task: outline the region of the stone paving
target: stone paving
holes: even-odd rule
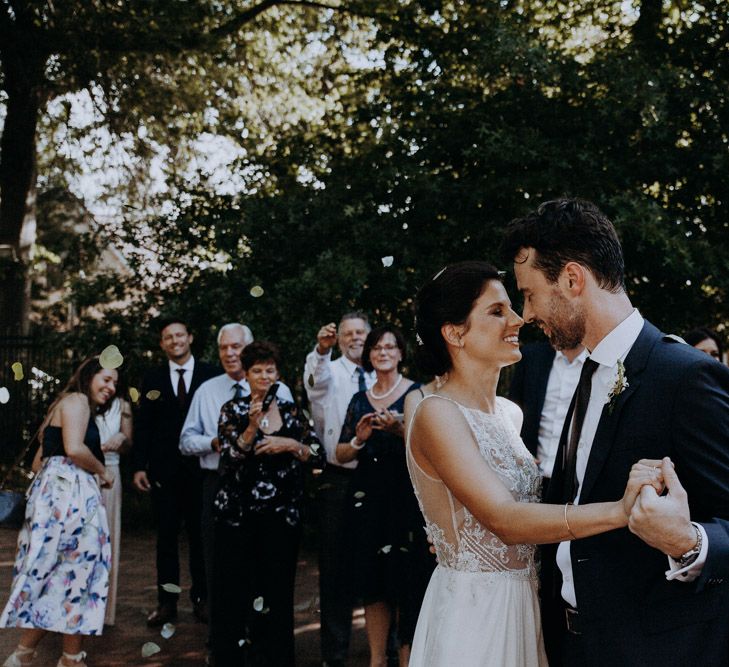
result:
[[[116,626],[106,629],[102,637],[89,637],[84,647],[88,654],[89,667],[143,666],[148,667],[197,667],[204,664],[207,626],[196,622],[186,592],[189,588],[189,577],[183,572],[182,589],[174,635],[168,639],[161,638],[159,630],[147,629],[145,622],[146,615],[155,605],[154,534],[150,531],[131,532],[127,529],[122,538]],[[313,667],[319,664],[318,576],[315,554],[303,550],[300,554],[295,595],[297,667]],[[5,604],[10,585],[17,533],[9,529],[0,529],[0,604]],[[348,664],[351,667],[365,667],[368,663],[363,614],[361,608],[354,611],[353,643]],[[39,667],[55,667],[61,651],[60,636],[50,635],[40,644],[38,658],[33,665]],[[20,630],[4,628],[0,633],[0,662],[9,654],[17,643]],[[148,658],[142,658],[142,646],[147,642],[154,642],[161,648],[160,652]],[[188,561],[183,553],[183,564]]]

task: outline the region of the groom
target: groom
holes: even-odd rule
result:
[[[565,423],[546,503],[608,502],[621,497],[632,464],[641,459],[666,459],[661,467],[668,492],[659,497],[651,486],[643,489],[631,512],[629,528],[544,548],[542,567],[542,618],[551,665],[729,665],[729,368],[660,332],[634,309],[625,291],[622,250],[612,223],[591,203],[571,198],[544,203],[534,212],[509,224],[503,247],[513,263],[518,286],[524,297],[524,320],[538,324],[557,349],[584,344],[590,352]]]

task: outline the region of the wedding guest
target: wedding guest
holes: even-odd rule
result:
[[[279,352],[272,343],[253,341],[242,350],[241,363],[251,394],[227,401],[221,408],[218,435],[220,446],[219,486],[214,503],[215,527],[215,558],[212,635],[215,667],[236,667],[242,664],[254,664],[263,667],[286,667],[294,664],[294,631],[293,598],[298,549],[301,532],[305,469],[326,464],[320,444],[294,403],[278,396],[265,411],[264,396],[279,379]]]
[[[107,471],[114,481],[111,487],[101,489],[102,502],[106,510],[110,534],[112,561],[109,577],[109,590],[104,623],[111,626],[115,624],[117,597],[117,588],[119,570],[121,523],[122,488],[119,464],[121,454],[126,453],[132,445],[133,426],[131,410],[123,375],[118,369],[118,379],[116,396],[112,400],[108,409],[104,414],[97,415],[95,419],[99,434]]]
[[[319,480],[317,492],[317,509],[319,536],[320,637],[322,664],[331,667],[342,667],[347,659],[352,625],[353,590],[350,564],[353,555],[347,542],[341,539],[345,529],[345,506],[350,480],[357,461],[342,464],[338,461],[335,452],[350,400],[356,392],[368,389],[375,381],[374,373],[362,369],[362,349],[370,327],[366,314],[355,311],[343,315],[337,325],[333,322],[323,325],[317,334],[317,342],[313,351],[307,354],[304,375],[304,384],[310,404],[314,427],[326,451],[327,465]],[[333,351],[338,345],[340,356],[333,358]]]
[[[400,373],[405,356],[405,341],[399,330],[389,324],[372,330],[365,341],[362,357],[364,371],[376,373],[376,382],[369,390],[356,393],[350,402],[336,452],[339,463],[358,461],[349,490],[349,531],[352,537],[352,569],[358,592],[364,603],[371,667],[385,666],[388,634],[392,621],[396,623],[400,649],[400,663],[406,666],[421,602],[434,564],[426,543],[422,518],[409,479],[405,460],[403,410],[406,395],[419,387]]]
[[[723,362],[723,353],[722,342],[716,333],[712,330],[706,327],[702,327],[690,331],[683,336],[684,340],[690,345],[704,352],[720,362]]]
[[[143,380],[135,440],[132,456],[134,470],[133,485],[141,493],[149,493],[156,526],[155,563],[156,567],[157,607],[146,617],[148,627],[160,627],[176,620],[179,593],[166,589],[180,584],[180,565],[179,544],[181,528],[185,529],[188,545],[188,563],[191,581],[189,593],[194,615],[199,622],[208,622],[207,599],[208,595],[201,524],[203,500],[203,475],[196,457],[186,456],[178,450],[182,427],[195,394],[204,382],[217,374],[220,369],[196,358],[192,353],[193,335],[181,317],[165,317],[157,323],[160,347],[166,358],[163,363],[147,371]]]
[[[41,444],[33,466],[41,466],[29,489],[25,520],[20,532],[10,597],[0,617],[0,626],[24,628],[18,646],[5,662],[3,667],[18,667],[31,664],[38,644],[49,631],[62,634],[62,654],[57,667],[85,667],[85,653],[82,649],[83,635],[100,635],[103,630],[111,558],[108,525],[99,487],[110,487],[115,481],[106,468],[95,417],[106,412],[115,393],[118,373],[101,367],[98,357],[91,357],[82,363],[49,409],[40,429]]]
[[[248,326],[238,323],[227,323],[219,329],[217,336],[219,359],[224,372],[204,382],[193,397],[179,439],[179,450],[183,455],[196,458],[202,473],[201,531],[204,550],[205,572],[208,594],[208,614],[212,617],[212,599],[214,551],[214,525],[213,505],[219,482],[218,474],[220,442],[218,436],[218,424],[221,407],[232,398],[241,398],[251,393],[241,362],[241,351],[253,341],[253,334]],[[277,396],[293,402],[290,389],[282,382]],[[209,642],[213,632],[210,627]]]
[[[552,472],[566,415],[577,386],[584,361],[589,353],[581,344],[566,349],[556,349],[546,341],[521,346],[522,359],[516,364],[509,388],[508,398],[517,404],[523,410],[523,422],[520,434],[524,443],[535,458],[543,479],[542,494],[545,495]]]

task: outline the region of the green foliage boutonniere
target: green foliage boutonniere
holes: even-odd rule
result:
[[[617,373],[615,381],[607,397],[608,409],[608,413],[611,415],[614,409],[617,397],[629,386],[625,372],[625,367],[622,361],[618,360],[617,365]]]

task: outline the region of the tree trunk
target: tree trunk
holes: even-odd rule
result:
[[[21,47],[4,46],[1,53],[7,102],[7,110],[0,147],[0,329],[13,329],[27,333],[29,326],[30,282],[29,268],[30,250],[36,239],[35,199],[36,191],[36,130],[39,111],[45,97],[45,82],[44,73],[46,58],[25,44]]]
[[[663,15],[663,0],[641,0],[638,19],[634,25],[632,30],[635,41],[644,50],[652,51],[658,48],[660,44],[659,31]]]

